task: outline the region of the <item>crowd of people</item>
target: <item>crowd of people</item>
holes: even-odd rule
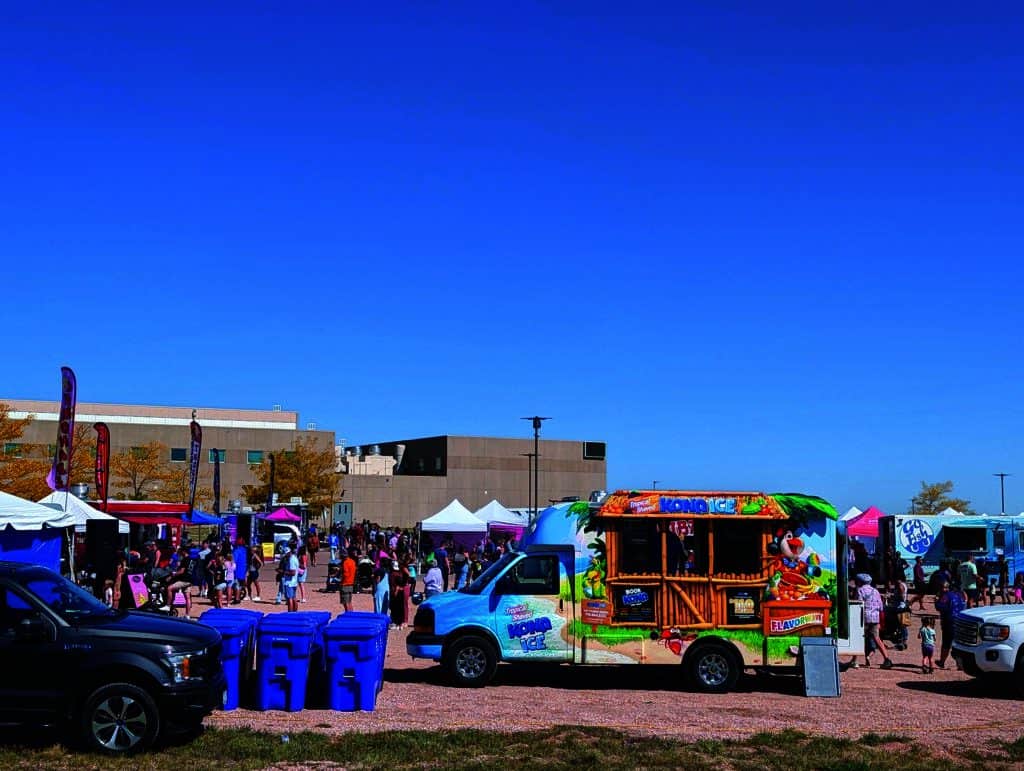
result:
[[[882,638],[889,635],[896,650],[907,650],[914,605],[920,610],[921,621],[917,636],[920,641],[922,673],[931,674],[936,667],[944,670],[949,659],[954,635],[953,625],[956,615],[963,609],[998,604],[1024,604],[1024,572],[1017,572],[1011,584],[1009,566],[1002,553],[997,553],[996,560],[979,565],[974,556],[969,554],[962,560],[944,560],[937,571],[928,576],[921,556],[916,557],[912,567],[894,551],[885,556],[885,578],[880,591],[870,570],[873,565],[862,545],[854,542],[849,559],[857,598],[863,603],[865,626],[865,666],[871,666],[871,656],[877,652],[882,658],[881,668],[891,668],[893,664]],[[907,569],[913,570],[908,584]],[[888,633],[883,635],[883,621]],[[938,620],[938,636],[934,627]],[[939,656],[934,658],[937,645]]]

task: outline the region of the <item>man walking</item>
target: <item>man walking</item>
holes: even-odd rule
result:
[[[865,666],[870,666],[871,644],[879,651],[883,658],[882,669],[890,669],[893,665],[887,653],[879,634],[880,616],[884,605],[880,594],[871,584],[872,580],[871,575],[864,573],[856,574],[855,581],[857,588],[857,595],[864,607],[865,627]]]
[[[339,550],[341,562],[340,602],[343,607],[345,612],[350,612],[356,576],[357,565],[355,560],[343,548]]]
[[[287,603],[288,612],[297,612],[297,598],[299,563],[298,559],[293,550],[290,546],[286,546],[282,555],[282,559],[285,564],[283,575],[282,585],[284,597]]]
[[[969,608],[977,607],[979,598],[978,585],[978,569],[975,563],[973,554],[968,554],[966,560],[959,566],[959,575],[961,588],[967,596]]]

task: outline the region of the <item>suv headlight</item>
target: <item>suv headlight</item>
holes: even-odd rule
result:
[[[196,653],[165,655],[165,662],[172,674],[173,680],[177,684],[199,676],[198,673],[193,673],[193,659],[203,655],[205,651],[194,652]]]
[[[980,629],[980,636],[983,641],[1001,641],[1009,638],[1010,630],[1008,626],[996,624],[983,624]]]

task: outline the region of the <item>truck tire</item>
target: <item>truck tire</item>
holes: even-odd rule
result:
[[[695,689],[707,693],[725,693],[731,691],[738,681],[741,670],[741,665],[735,654],[727,645],[720,643],[706,643],[689,653],[684,661],[690,682]]]
[[[152,745],[160,731],[160,716],[154,700],[146,691],[135,685],[127,683],[111,683],[96,689],[85,699],[81,721],[82,737],[89,749],[105,754],[126,755],[144,751]]]
[[[445,658],[448,671],[455,684],[464,687],[481,687],[487,684],[493,676],[497,665],[497,657],[492,645],[482,637],[474,635],[468,635],[456,639],[447,650]]]
[[[1016,662],[1013,674],[1013,683],[1018,696],[1024,699],[1024,645],[1022,645],[1018,651]]]

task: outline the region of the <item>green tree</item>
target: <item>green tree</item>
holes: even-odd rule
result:
[[[919,515],[935,515],[950,507],[964,514],[974,514],[969,500],[951,497],[954,486],[953,481],[942,482],[929,483],[922,480],[920,492],[912,499],[914,504],[914,512]]]
[[[341,475],[337,468],[337,462],[333,447],[323,448],[311,437],[296,439],[291,450],[275,452],[275,467],[274,490],[283,501],[293,497],[300,497],[313,507],[330,507],[339,496]],[[252,470],[259,484],[243,486],[243,495],[250,504],[256,506],[266,503],[269,491],[270,465],[268,455],[259,466]]]

